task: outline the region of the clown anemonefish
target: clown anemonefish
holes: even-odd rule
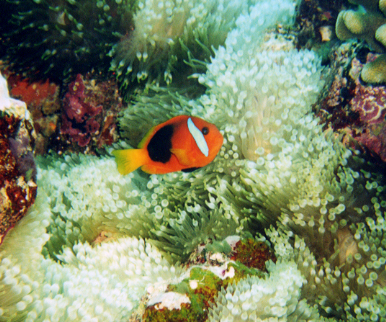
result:
[[[152,174],[162,174],[181,170],[187,172],[195,170],[208,164],[213,160],[221,148],[223,141],[223,137],[216,126],[197,117],[182,115],[173,118],[152,128],[141,141],[137,149],[120,150],[116,150],[112,152],[115,157],[118,169],[121,174],[127,174],[135,170],[140,167],[145,172]]]

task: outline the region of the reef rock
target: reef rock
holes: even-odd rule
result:
[[[26,213],[35,200],[37,188],[35,177],[36,171],[33,155],[34,129],[28,111],[24,102],[10,98],[5,78],[0,73],[0,244],[8,230],[14,226]]]

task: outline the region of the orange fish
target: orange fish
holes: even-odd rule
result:
[[[117,150],[112,152],[115,157],[118,169],[121,174],[127,174],[135,170],[140,167],[145,172],[152,174],[162,174],[181,170],[187,172],[189,172],[209,164],[215,157],[221,148],[223,141],[223,137],[216,126],[197,117],[182,115],[173,118],[152,128],[141,141],[137,149]]]

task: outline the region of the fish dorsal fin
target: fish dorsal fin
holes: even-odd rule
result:
[[[187,122],[188,127],[189,131],[194,139],[200,151],[207,157],[208,157],[209,153],[209,149],[207,143],[203,134],[196,126],[193,122],[191,118],[189,118]]]
[[[170,152],[175,155],[178,160],[179,163],[184,166],[188,166],[191,165],[191,161],[187,154],[187,151],[183,149],[172,149],[174,148],[170,149]]]

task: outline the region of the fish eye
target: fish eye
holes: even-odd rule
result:
[[[207,135],[209,133],[209,129],[207,127],[203,127],[202,130],[203,135]]]

